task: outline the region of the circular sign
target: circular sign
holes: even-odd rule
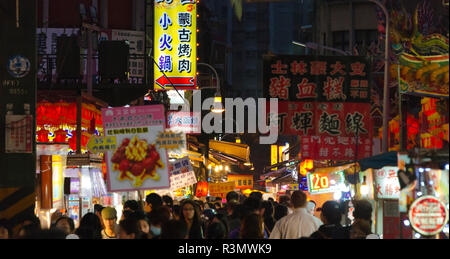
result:
[[[8,62],[7,67],[8,72],[14,77],[17,78],[21,78],[27,75],[30,70],[30,61],[26,58],[20,55],[16,55],[16,56],[11,57]]]
[[[433,196],[428,195],[420,198],[414,201],[410,208],[409,213],[409,217],[411,224],[415,231],[423,235],[431,236],[441,232],[444,227],[447,223],[448,219],[448,211],[445,205],[440,200]]]

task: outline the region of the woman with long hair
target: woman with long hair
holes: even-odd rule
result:
[[[194,201],[190,200],[184,200],[181,205],[180,210],[180,220],[186,224],[188,229],[188,239],[202,239],[204,238],[203,231],[202,227],[201,214],[197,205]]]
[[[254,213],[250,213],[252,214],[246,216],[243,221],[242,224],[240,232],[240,238],[243,239],[264,239],[264,225],[263,218],[259,215]]]

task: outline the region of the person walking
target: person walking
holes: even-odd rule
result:
[[[347,239],[346,234],[344,229],[340,223],[342,218],[342,214],[340,206],[338,202],[330,200],[325,202],[322,206],[320,217],[321,220],[324,224],[319,227],[320,228],[309,237],[312,239]]]
[[[269,201],[263,201],[262,204],[263,213],[265,230],[270,237],[271,230],[272,231],[275,224],[274,213],[274,209],[273,204]]]
[[[202,239],[204,238],[202,226],[201,215],[199,209],[194,201],[190,200],[184,200],[181,206],[181,209],[180,220],[186,223],[187,224],[188,232],[188,239]]]
[[[307,197],[305,193],[301,190],[297,190],[292,194],[291,201],[294,208],[292,213],[284,217],[277,221],[273,229],[269,238],[272,239],[297,239],[303,237],[309,237],[313,232],[317,231],[322,224],[323,224],[320,220],[308,213],[306,208],[307,202]]]
[[[244,218],[240,231],[240,238],[243,239],[263,239],[265,238],[263,218],[259,215],[255,213],[251,213]]]
[[[380,239],[379,236],[371,232],[372,220],[372,211],[373,211],[371,203],[367,200],[364,199],[360,200],[353,201],[354,207],[353,215],[354,221],[352,225],[345,228],[347,238],[355,237],[355,233],[360,233],[357,234],[358,238],[363,238],[359,235],[363,234],[367,234],[365,238],[368,239]]]
[[[104,228],[101,233],[103,239],[117,239],[118,237],[119,227],[116,221],[117,221],[117,213],[115,209],[111,207],[105,207],[101,212],[104,224]]]

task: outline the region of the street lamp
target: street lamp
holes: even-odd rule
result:
[[[383,11],[385,15],[386,19],[386,27],[385,34],[386,32],[385,43],[385,60],[384,83],[383,107],[383,121],[382,144],[382,153],[388,152],[388,128],[389,104],[389,91],[388,87],[389,75],[389,45],[390,45],[389,41],[390,27],[389,22],[390,24],[389,14],[385,6],[376,0],[367,0],[370,2],[377,4]]]
[[[216,78],[216,87],[202,87],[202,89],[213,88],[217,89],[216,90],[213,107],[211,110],[212,112],[217,113],[223,113],[225,110],[222,104],[222,98],[220,92],[220,79],[217,72],[214,67],[206,63],[197,63],[197,65],[201,65],[206,66],[211,69],[214,73]]]
[[[345,56],[348,56],[349,54],[348,52],[338,49],[326,46],[311,42],[302,43],[294,41],[292,41],[293,44],[307,48],[313,49],[316,50],[320,48],[332,51],[337,52]]]

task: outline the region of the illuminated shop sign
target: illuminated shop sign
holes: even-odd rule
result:
[[[344,183],[345,179],[344,178],[344,171],[337,171],[339,172],[325,173],[308,173],[307,176],[308,189],[310,194],[317,194],[334,192],[340,189],[340,185]]]
[[[155,19],[154,48],[155,52],[154,77],[154,89],[173,89],[172,84],[178,89],[194,89],[196,85],[196,63],[197,55],[196,51],[197,45],[197,31],[196,20],[197,16],[196,7],[196,0],[155,0]]]

